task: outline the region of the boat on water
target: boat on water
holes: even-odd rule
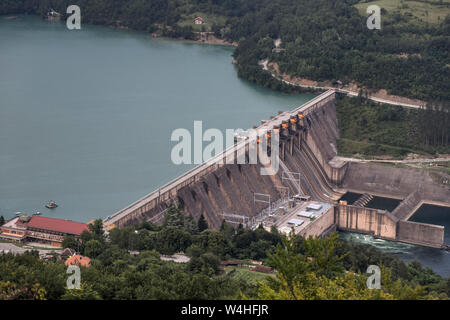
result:
[[[36,216],[41,215],[41,212],[37,211],[36,213],[33,213],[33,216]]]
[[[49,203],[44,206],[49,209],[53,209],[59,206],[53,201],[50,201]]]

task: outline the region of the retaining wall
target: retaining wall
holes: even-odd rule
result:
[[[392,240],[396,240],[397,226],[397,220],[390,213],[386,211],[348,205],[337,205],[335,208],[335,222],[338,228],[347,231],[370,234],[382,238]]]
[[[398,221],[397,239],[398,241],[427,246],[433,246],[431,247],[441,248],[444,243],[444,227],[442,226],[414,222],[408,221]]]

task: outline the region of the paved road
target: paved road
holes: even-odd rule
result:
[[[352,91],[338,88],[334,87],[324,87],[320,86],[304,85],[287,81],[283,79],[277,75],[271,72],[271,75],[278,80],[290,85],[295,86],[306,88],[311,88],[325,90],[335,90],[339,92],[344,93],[351,96],[358,96],[359,92]],[[395,105],[405,107],[418,109],[424,107],[421,105],[411,104],[384,99],[369,95],[367,98],[373,101],[381,103]],[[260,64],[264,70],[269,71],[268,66],[268,60],[260,61]]]
[[[400,160],[392,160],[372,159],[359,159],[355,158],[341,157],[338,156],[334,159],[350,162],[379,162],[400,163],[426,163],[441,162],[445,162],[450,161],[450,157],[441,157],[429,159],[420,159]]]
[[[0,254],[2,253],[6,253],[10,252],[16,254],[22,254],[27,251],[35,250],[39,251],[39,254],[48,254],[52,252],[58,252],[62,250],[56,250],[52,249],[46,250],[40,249],[36,249],[32,247],[20,247],[15,245],[11,243],[0,243]]]

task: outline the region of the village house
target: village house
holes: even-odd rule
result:
[[[59,21],[61,18],[61,14],[52,9],[49,10],[51,11],[47,12],[47,20],[52,21]]]
[[[254,266],[250,266],[250,270],[253,271],[264,273],[270,273],[274,270],[272,268],[268,266],[258,265],[252,265]]]
[[[65,265],[68,266],[74,265],[76,266],[89,267],[90,265],[90,258],[80,255],[75,255],[70,257],[65,261]]]
[[[204,23],[204,19],[201,17],[196,17],[194,20],[194,24],[200,25]]]

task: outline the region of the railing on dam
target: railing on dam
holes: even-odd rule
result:
[[[198,182],[200,178],[212,172],[225,165],[225,159],[227,159],[238,150],[246,147],[251,140],[247,138],[230,147],[221,153],[196,167],[190,170],[184,174],[172,180],[164,186],[147,195],[109,217],[108,222],[116,224],[118,226],[122,225],[121,221],[149,211],[153,209],[160,204],[176,197],[178,191],[182,188]],[[295,116],[300,112],[306,115],[330,101],[334,99],[335,94],[335,90],[328,90],[304,104],[293,110],[282,113],[258,127],[256,130],[268,131],[279,125],[283,122],[288,121],[290,117]],[[256,137],[251,138],[256,140]]]

